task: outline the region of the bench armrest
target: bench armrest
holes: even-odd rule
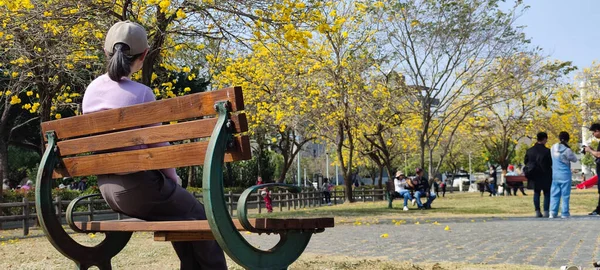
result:
[[[285,269],[301,255],[310,240],[312,233],[307,233],[300,230],[288,230],[279,234],[280,238],[279,243],[269,250],[260,250],[251,245],[238,231],[234,225],[228,211],[224,196],[223,181],[223,166],[225,153],[231,133],[226,126],[229,115],[227,103],[220,102],[215,105],[218,115],[218,119],[207,147],[203,173],[203,198],[207,219],[215,239],[223,250],[237,263],[248,269]]]
[[[64,229],[61,223],[61,218],[57,217],[54,207],[52,197],[52,173],[59,160],[56,145],[56,137],[53,131],[46,132],[48,141],[48,145],[41,159],[36,180],[35,194],[36,198],[36,213],[41,227],[51,244],[60,252],[65,256],[74,261],[79,269],[86,269],[93,265],[97,266],[101,269],[110,268],[110,259],[120,252],[125,246],[129,240],[132,234],[131,232],[107,232],[104,240],[95,246],[84,246],[75,241],[71,237]]]
[[[293,193],[299,193],[301,190],[301,188],[297,186],[287,184],[275,183],[271,183],[267,184],[256,185],[246,189],[241,195],[238,201],[237,207],[237,211],[238,219],[243,227],[248,231],[258,233],[269,233],[273,231],[267,230],[258,229],[252,226],[247,217],[247,205],[249,197],[256,191],[263,188],[268,187],[280,187],[285,189]]]

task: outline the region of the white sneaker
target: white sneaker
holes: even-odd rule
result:
[[[416,199],[412,199],[412,205],[415,206],[416,204]]]
[[[569,216],[561,216],[562,219],[568,219],[571,217]]]
[[[555,216],[551,214],[552,215],[549,215],[550,220],[551,219],[554,219],[555,217]]]
[[[409,211],[409,208],[406,206],[404,206],[403,209],[403,211]]]
[[[329,204],[328,202],[328,206],[331,206],[332,205],[331,201]]]

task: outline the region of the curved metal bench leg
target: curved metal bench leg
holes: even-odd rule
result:
[[[60,219],[56,215],[53,204],[52,195],[52,174],[58,159],[56,148],[56,142],[54,132],[50,131],[46,135],[48,139],[48,146],[42,157],[36,180],[36,211],[40,226],[51,243],[62,254],[75,262],[78,268],[82,269],[86,269],[91,266],[97,266],[101,269],[110,269],[110,260],[122,250],[129,240],[132,234],[131,232],[114,232],[106,233],[105,239],[100,243],[93,247],[89,247],[81,245],[71,238],[63,228]]]
[[[224,125],[229,117],[226,103],[218,103],[216,107],[219,114],[218,121],[212,134],[206,153],[203,177],[203,192],[204,204],[207,218],[214,236],[221,247],[235,262],[248,269],[285,269],[299,257],[306,247],[312,235],[312,232],[288,231],[280,234],[281,239],[277,245],[269,250],[259,250],[248,243],[235,227],[227,210],[227,206],[224,197],[222,168],[228,141],[231,135]]]

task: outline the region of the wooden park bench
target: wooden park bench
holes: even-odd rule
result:
[[[516,183],[523,183],[528,181],[526,177],[524,176],[505,176],[506,182],[508,187],[514,187]]]
[[[392,205],[393,200],[396,198],[400,198],[396,192],[395,191],[394,181],[387,181],[386,184],[386,191],[385,191],[387,202],[388,200],[388,208],[393,208]]]
[[[97,266],[101,269],[111,269],[111,258],[118,254],[128,242],[133,232],[139,231],[154,232],[154,239],[158,241],[191,241],[215,239],[221,247],[235,262],[248,269],[285,269],[301,255],[313,234],[334,226],[333,218],[305,219],[247,219],[247,199],[261,187],[276,187],[299,193],[300,187],[282,184],[267,184],[254,186],[245,190],[240,197],[237,208],[237,220],[231,220],[224,197],[223,181],[223,163],[251,159],[249,137],[240,135],[248,129],[245,115],[238,112],[244,109],[242,89],[238,87],[195,94],[46,122],[41,125],[47,145],[38,170],[36,190],[36,209],[40,225],[53,246],[64,255],[75,262],[79,270]],[[85,233],[100,232],[105,233],[105,239],[98,245],[91,247],[81,245],[72,239],[63,228],[54,208],[51,192],[55,178],[135,172],[197,165],[203,165],[203,197],[207,220],[151,222],[139,220],[78,222],[73,221],[73,210],[78,202],[90,196],[101,196],[96,194],[78,198],[72,201],[67,209],[67,221],[73,230]],[[241,230],[259,233],[272,233],[280,235],[279,243],[269,250],[260,250],[249,244],[239,232]],[[109,150],[133,146],[176,141],[181,144],[152,148],[114,152]],[[174,124],[157,126],[152,124],[179,121]]]
[[[525,186],[525,182],[527,182],[528,181],[526,177],[522,175],[518,175],[520,176],[505,176],[506,185],[509,192],[510,192],[510,190],[514,188],[521,187]]]

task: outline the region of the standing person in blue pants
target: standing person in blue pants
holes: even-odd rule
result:
[[[559,138],[560,142],[555,144],[551,147],[552,167],[552,176],[553,180],[551,185],[550,210],[549,218],[553,218],[557,217],[560,201],[562,197],[561,218],[570,218],[569,207],[569,202],[570,198],[572,177],[571,166],[571,162],[575,162],[578,160],[570,148],[568,144],[570,137],[567,132],[564,131],[559,133]]]

